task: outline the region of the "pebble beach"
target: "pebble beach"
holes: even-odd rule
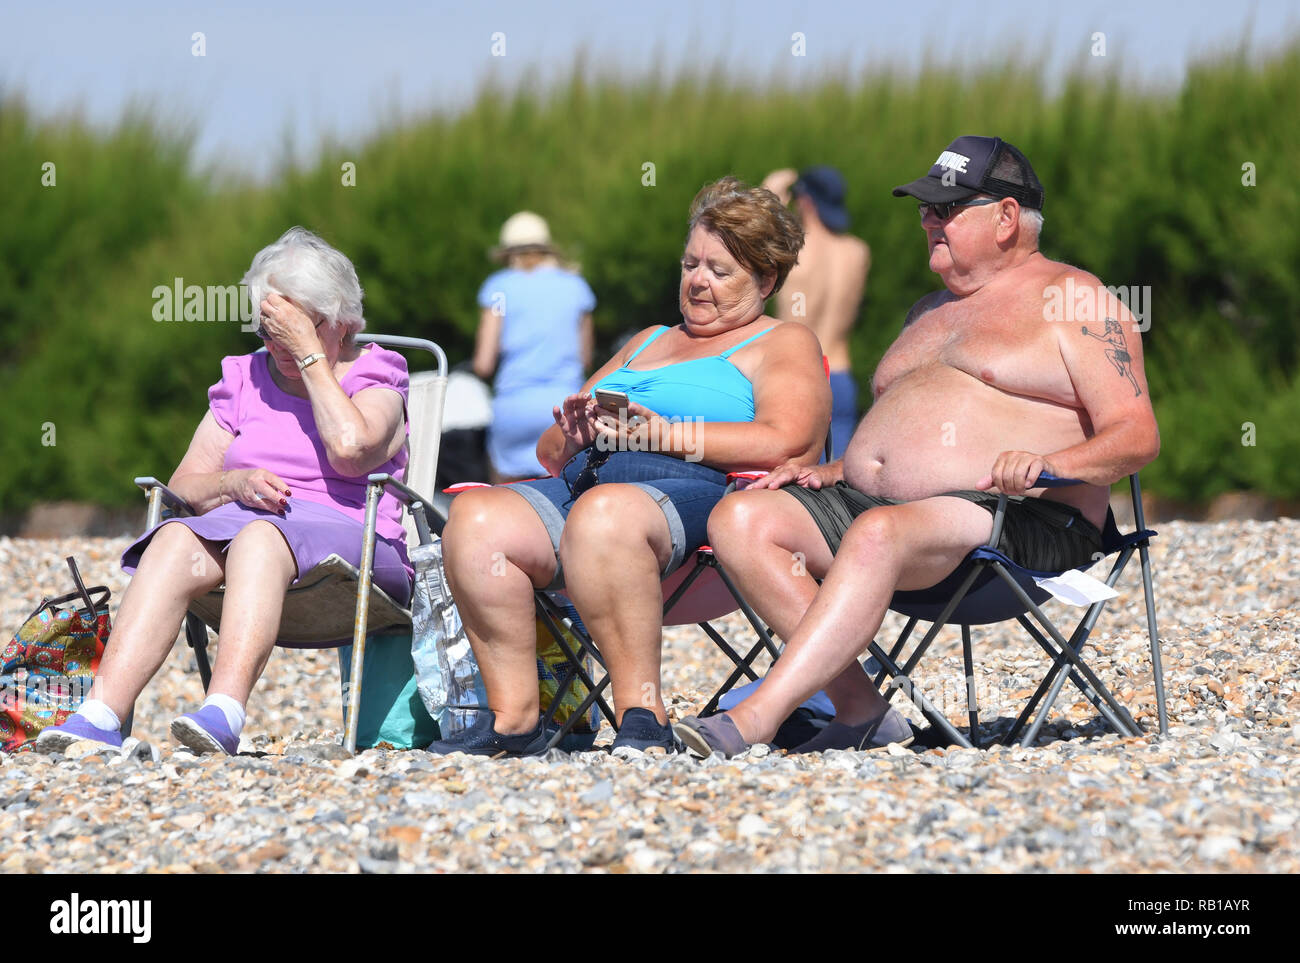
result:
[[[251,701],[239,757],[197,757],[173,746],[166,728],[173,717],[198,706],[203,694],[191,654],[180,644],[137,704],[134,735],[150,745],[125,756],[83,742],[54,757],[27,753],[0,758],[0,872],[135,873],[318,872],[918,872],[1297,873],[1300,864],[1300,520],[1160,524],[1152,550],[1171,734],[1123,739],[1107,732],[1095,709],[1068,686],[1034,747],[975,749],[913,747],[797,756],[760,746],[734,760],[642,755],[619,759],[601,751],[502,761],[371,748],[351,757],[342,750],[338,664],[334,651],[277,650]],[[43,595],[68,591],[65,555],[76,554],[87,584],[109,584],[116,606],[127,581],[116,563],[129,538],[0,539],[0,605],[5,633],[12,633]],[[1157,727],[1139,570],[1134,559],[1094,633],[1089,662],[1150,733]],[[976,670],[985,740],[1005,731],[1049,664],[1033,642],[1004,627],[975,628]],[[663,680],[673,718],[691,715],[703,705],[731,665],[694,626],[665,629]],[[915,678],[960,728],[967,724],[959,632],[942,633]],[[743,645],[749,626],[736,615],[718,625]],[[891,640],[903,621],[891,613],[880,636]]]

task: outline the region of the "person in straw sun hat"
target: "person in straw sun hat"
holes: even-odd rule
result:
[[[596,298],[583,278],[561,266],[546,220],[531,211],[521,211],[510,217],[501,228],[499,245],[491,250],[491,259],[506,266],[486,279],[478,294],[480,318],[473,360],[474,374],[494,383],[493,419],[486,439],[494,483],[546,475],[535,455],[538,438],[554,423],[550,413],[557,401],[579,390],[591,358],[593,341],[592,313]]]

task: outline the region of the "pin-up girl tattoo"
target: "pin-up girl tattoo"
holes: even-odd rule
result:
[[[1120,321],[1111,317],[1105,317],[1105,333],[1090,333],[1086,326],[1082,327],[1083,334],[1101,341],[1110,346],[1105,352],[1106,357],[1121,376],[1126,377],[1135,389],[1135,396],[1142,394],[1132,371],[1132,359],[1127,350],[1127,345]]]

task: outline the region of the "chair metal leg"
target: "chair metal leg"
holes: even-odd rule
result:
[[[917,617],[910,617],[889,653],[891,659],[897,660],[918,621]],[[883,685],[887,677],[887,671],[882,667],[881,671],[874,678],[873,682],[878,689]]]
[[[978,713],[976,689],[971,644],[970,626],[963,624],[961,630],[963,649],[963,656],[967,694],[969,731],[972,744],[977,748],[981,748],[979,733]]]
[[[766,634],[766,639],[759,639],[742,658],[713,627],[707,623],[697,623],[699,627],[713,640],[716,646],[728,656],[736,666],[699,713],[700,718],[706,717],[715,713],[721,700],[739,681],[742,676],[747,677],[751,681],[756,681],[760,678],[751,665],[771,641],[770,629]]]
[[[780,656],[780,650],[774,642],[772,634],[766,625],[745,599],[720,563],[714,558],[710,564],[715,568],[719,577],[758,636],[761,643],[774,660]]]
[[[603,697],[603,692],[612,683],[607,672],[598,684],[582,665],[584,657],[589,654],[604,669],[604,662],[588,634],[572,626],[573,635],[579,640],[579,648],[575,651],[569,644],[560,626],[564,616],[552,600],[539,593],[535,597],[536,609],[545,626],[569,662],[571,668],[557,684],[556,693],[543,719],[544,728],[553,724],[556,711],[575,680],[581,680],[588,689],[588,694],[573,713],[548,740],[547,749],[556,747],[586,715],[593,704],[598,706],[601,713],[612,727],[616,727],[614,710]]]
[[[1022,615],[1016,619],[1054,660],[1052,665],[1004,741],[1009,745],[1013,743],[1017,734],[1032,715],[1038,703],[1049,689],[1058,674],[1067,665],[1065,657],[1056,654],[1056,650],[1049,645],[1033,625]],[[1071,649],[1079,652],[1091,633],[1105,605],[1105,600],[1092,604],[1083,620],[1069,639]],[[1113,588],[1132,554],[1132,548],[1123,550],[1113,565],[1105,581],[1107,585]],[[1074,681],[1117,732],[1123,732],[1122,727],[1117,726],[1098,698],[1088,694],[1083,683],[1077,677]],[[1050,702],[1046,711],[1050,711]]]
[[[1021,745],[1025,747],[1032,746],[1036,739],[1068,677],[1099,712],[1114,731],[1123,736],[1130,736],[1138,734],[1114,713],[1097,692],[1071,668],[1067,673],[1058,673],[1051,680],[1045,679],[1017,721],[1017,725],[1007,739],[1008,745],[1013,740],[1014,734],[1028,718],[1043,691],[1047,689],[1047,696],[1042,709],[1022,740]],[[1049,656],[1064,663],[1064,656],[1046,640],[1029,621],[1022,616],[1018,619]],[[1070,649],[1077,654],[1081,651],[1088,637],[1077,633],[1070,641]]]
[[[353,649],[348,694],[347,714],[344,746],[349,753],[355,753],[361,703],[361,692],[370,595],[376,540],[377,516],[378,505],[384,486],[378,483],[370,483],[367,487],[366,511],[353,638]]]
[[[1157,631],[1153,584],[1149,555],[1149,541],[1144,540],[1139,545],[1139,553],[1143,582],[1146,612],[1159,726],[1161,736],[1168,735],[1168,724],[1167,709],[1164,688],[1163,671]]]
[[[1004,739],[1004,744],[1009,746],[1015,742],[1017,736],[1032,716],[1039,703],[1050,688],[1058,673],[1058,667],[1066,667],[1066,661],[1064,657],[1057,654],[1056,650],[1024,615],[1019,615],[1016,620],[1033,640],[1054,660],[1052,666],[1020,713],[1015,723]],[[1069,641],[1072,647],[1077,651],[1085,634],[1081,625],[1072,635]],[[1095,707],[1104,713],[1109,712],[1095,692],[1090,699]],[[1076,686],[1081,684],[1076,678]]]
[[[211,679],[211,668],[207,648],[207,627],[199,617],[191,613],[187,613],[184,622],[184,627],[187,643],[193,650],[203,689],[207,693]]]
[[[993,563],[994,570],[1004,581],[1020,601],[1058,645],[1058,654],[1064,655],[1074,667],[1102,697],[1113,712],[1136,733],[1137,725],[1092,670],[1079,656],[1026,592],[1004,567],[997,563]]]
[[[899,688],[898,679],[901,677],[907,680],[906,685],[911,685],[910,674],[944,626],[952,613],[966,595],[977,577],[988,563],[981,561],[975,563],[957,591],[933,622],[921,641],[913,651],[900,670],[890,666],[896,666],[895,659],[897,652],[901,651],[901,644],[895,644],[895,654],[881,658],[884,654],[874,640],[868,648],[896,683],[885,696],[886,700],[892,702],[894,692]],[[904,634],[909,633],[914,620],[904,629]]]
[[[867,648],[889,672],[891,692],[887,695],[887,699],[892,699],[894,689],[901,689],[930,723],[941,730],[953,742],[965,748],[973,748],[971,742],[957,730],[938,709],[932,705],[906,675],[901,667],[873,640]]]

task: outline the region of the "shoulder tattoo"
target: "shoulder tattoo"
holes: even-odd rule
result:
[[[1117,319],[1107,316],[1104,321],[1105,327],[1104,332],[1090,332],[1086,325],[1082,327],[1082,334],[1100,341],[1106,345],[1105,356],[1120,376],[1126,378],[1135,390],[1135,397],[1142,394],[1132,370],[1132,359],[1127,350],[1127,344],[1121,323]]]

